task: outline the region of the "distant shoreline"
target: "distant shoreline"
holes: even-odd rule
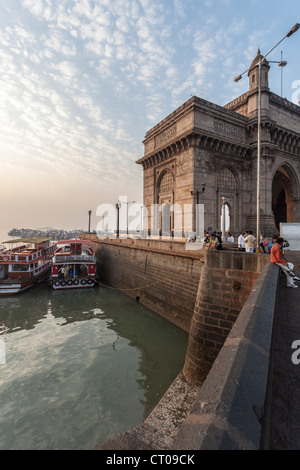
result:
[[[80,233],[84,233],[84,230],[75,230],[69,231],[61,229],[51,229],[47,230],[41,229],[18,229],[14,228],[8,232],[8,236],[13,237],[17,237],[21,238],[43,236],[51,238],[55,240],[69,239],[74,238],[78,238]]]

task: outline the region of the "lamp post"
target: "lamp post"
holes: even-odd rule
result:
[[[281,63],[280,61],[278,65],[281,66],[281,98],[283,95],[283,66],[284,68],[287,64],[287,62],[282,60],[282,50],[281,52]]]
[[[197,189],[196,191],[190,191],[191,196],[196,196],[196,210],[193,211],[194,222],[193,223],[193,228],[195,228],[196,235],[199,236],[199,216],[198,212],[199,198],[200,192],[198,188]],[[203,183],[201,184],[202,190],[202,194],[204,194],[206,185],[207,184]],[[196,218],[196,223],[195,221]]]
[[[120,205],[120,207],[122,203],[126,204],[127,209],[126,216],[126,234],[128,234],[128,205],[132,203],[135,203],[135,201],[118,201],[118,202]]]
[[[143,228],[144,224],[143,217],[144,214],[143,213],[144,206],[142,205],[140,205],[140,238],[143,238]]]
[[[121,205],[118,201],[118,203],[116,203],[117,215],[117,224],[116,237],[119,238],[119,210]]]
[[[282,77],[282,68],[286,66],[287,64],[287,62],[282,60],[282,50],[281,52],[281,61],[267,61],[270,63],[277,63],[281,68],[281,96],[282,98],[283,85],[282,80],[283,82]]]
[[[269,50],[269,52],[259,59],[258,63],[259,69],[259,74],[258,83],[259,87],[258,94],[258,118],[257,141],[257,192],[256,223],[256,252],[260,252],[260,170],[261,148],[261,64],[266,58],[285,38],[289,37],[300,29],[300,24],[296,23],[291,29],[273,48]],[[250,70],[249,68],[241,74],[234,78],[234,81],[237,82],[241,79],[244,74]],[[287,62],[281,61],[277,63],[280,66],[285,66]],[[257,66],[256,63],[253,68]]]
[[[90,229],[91,215],[92,211],[90,210],[88,211],[89,217],[88,232],[90,235]]]

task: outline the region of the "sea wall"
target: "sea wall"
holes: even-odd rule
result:
[[[186,243],[163,240],[113,239],[100,240],[94,237],[96,250],[97,266],[100,283],[111,286],[120,290],[186,331],[190,333],[190,342],[185,372],[188,379],[194,381],[192,368],[199,370],[198,363],[205,364],[204,370],[206,374],[231,329],[257,278],[264,266],[269,260],[269,256],[263,254],[257,255],[230,250],[215,252],[204,250],[191,251],[185,249]]]
[[[126,246],[114,241],[98,241],[97,246],[97,258],[103,281],[108,282],[133,297],[137,295],[152,309],[180,326],[190,327],[189,341],[184,368],[156,407],[143,423],[96,447],[98,449],[172,449],[259,448],[261,435],[260,413],[264,405],[270,356],[270,341],[278,272],[269,262],[269,256],[263,254],[241,253],[233,250],[220,252],[171,253],[142,248],[142,241],[139,248]],[[136,282],[144,282],[146,273],[156,284],[136,290]],[[188,309],[182,296],[185,291],[189,300]]]
[[[256,281],[265,264],[269,262],[269,255],[255,255],[251,253],[244,253],[228,251],[221,252],[206,252],[204,256],[204,264],[201,274],[190,331],[188,348],[183,373],[189,382],[201,385],[206,377],[213,363],[232,328]]]
[[[144,246],[136,245],[132,240],[99,240],[96,244],[97,267],[101,282],[117,288],[136,300],[189,333],[191,321],[193,314],[200,276],[203,265],[203,254],[194,255],[185,254],[181,244],[181,252],[176,252],[176,243],[166,242],[162,245],[154,242],[156,246],[143,239]]]
[[[270,429],[270,401],[272,393],[272,368],[274,351],[272,347],[274,330],[276,319],[277,294],[279,275],[279,268],[272,263],[268,263],[264,267],[216,359],[200,389],[188,416],[181,426],[171,446],[171,450],[255,450],[267,448],[268,437]]]

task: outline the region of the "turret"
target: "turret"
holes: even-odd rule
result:
[[[259,49],[258,50],[257,55],[254,60],[253,60],[249,69],[248,75],[249,79],[249,91],[253,91],[258,88],[259,80],[259,61],[263,59]],[[261,64],[261,90],[269,90],[268,74],[270,67],[268,62],[265,58]]]

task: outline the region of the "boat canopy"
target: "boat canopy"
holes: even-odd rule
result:
[[[38,244],[46,242],[52,240],[51,238],[47,237],[23,237],[25,238],[21,238],[10,240],[8,240],[1,243],[9,243],[13,244],[18,243],[27,243]]]
[[[56,244],[95,244],[90,240],[86,240],[74,239],[71,239],[67,240],[61,240],[56,242]]]

